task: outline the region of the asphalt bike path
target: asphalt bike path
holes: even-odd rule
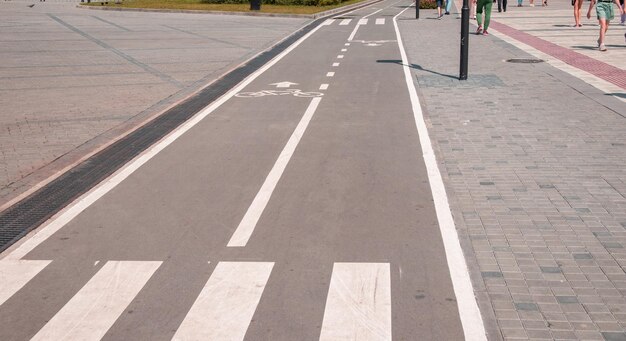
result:
[[[368,340],[463,339],[463,331],[415,122],[393,20],[407,6],[407,2],[385,1],[327,21],[275,64],[240,89],[168,145],[153,148],[67,210],[33,236],[7,250],[0,261],[0,270],[9,284],[0,288],[0,319],[11,327],[0,330],[0,340],[98,339],[309,340]]]

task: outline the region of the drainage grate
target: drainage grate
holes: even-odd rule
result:
[[[220,97],[325,20],[327,16],[314,21],[289,37],[228,74],[190,98],[90,158],[59,177],[26,198],[0,213],[0,253],[6,249],[33,229],[37,227],[81,195],[108,177],[118,169],[165,136],[205,107]]]
[[[511,59],[507,59],[506,62],[513,63],[530,63],[528,64],[537,63],[541,63],[545,61],[541,59],[529,58],[513,58]]]

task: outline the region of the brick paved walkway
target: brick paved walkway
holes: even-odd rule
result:
[[[418,84],[421,99],[460,235],[490,339],[575,340],[626,340],[626,139],[626,103],[548,64],[511,64],[506,59],[532,57],[525,52],[493,35],[489,37],[471,35],[470,40],[470,70],[468,82],[458,81],[459,21],[454,14],[434,21],[434,12],[424,11],[419,21],[411,20],[415,14],[407,11],[399,23]],[[561,22],[543,13],[564,13],[570,8],[550,2],[550,8],[510,8],[506,16],[532,18],[523,26],[529,36],[513,31],[506,32],[529,43],[540,41],[547,53],[561,54],[564,59],[577,53],[594,65],[625,71],[624,60],[606,61],[606,54],[591,50],[568,48],[579,43],[565,40],[569,28],[552,26],[569,23],[569,16]],[[494,13],[495,28],[511,27],[502,14]],[[550,26],[556,41],[545,35],[545,31],[532,31],[534,26]],[[624,51],[615,46],[609,51],[613,57],[621,56]],[[576,32],[570,40],[582,39]]]

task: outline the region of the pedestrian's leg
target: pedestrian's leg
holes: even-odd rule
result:
[[[446,14],[449,14],[451,9],[451,7],[453,0],[447,0],[446,5]]]
[[[574,7],[575,27],[580,27],[582,26],[580,22],[580,12],[582,7],[583,1],[584,0],[575,0]]]
[[[506,12],[507,6],[507,0],[502,0],[503,10],[505,12]]]
[[[502,10],[502,0],[497,0],[498,10],[498,12],[501,12]]]
[[[484,23],[484,27],[483,31],[485,35],[486,34],[489,26],[491,13],[492,8],[492,4],[491,2],[487,2],[485,5],[484,13],[485,17]]]
[[[600,51],[605,51],[606,49],[604,42],[607,29],[607,20],[604,18],[600,18],[599,21],[600,26],[600,30],[598,42],[598,47]]]
[[[481,34],[482,32],[482,21],[483,5],[483,1],[481,0],[479,0],[476,5],[476,19],[478,24],[478,28],[476,32],[476,34]]]

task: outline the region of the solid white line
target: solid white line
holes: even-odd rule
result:
[[[384,25],[385,23],[385,18],[377,18],[375,24],[378,25]]]
[[[92,278],[31,340],[33,341],[58,340],[100,340],[143,287],[157,269],[161,263],[156,261],[109,261]]]
[[[360,19],[357,24],[348,38],[348,41],[352,41],[357,32],[361,25],[365,25],[367,23],[367,19]]]
[[[34,233],[28,237],[23,238],[20,245],[16,247],[4,258],[16,260],[23,257],[48,238],[92,204],[114,188],[131,174],[189,130],[218,108],[224,103],[247,86],[258,77],[278,62],[322,27],[317,26],[266,64],[253,73],[227,93],[195,115],[161,140],[156,143],[115,173],[69,205],[51,218]]]
[[[303,116],[291,136],[277,160],[243,218],[227,245],[229,247],[242,247],[246,245],[255,228],[258,221],[270,199],[272,194],[295,150],[318,106],[322,97],[314,97],[311,101]]]
[[[328,77],[333,77],[335,74],[335,72],[329,72],[325,75]]]
[[[406,9],[393,18],[394,26],[401,55],[405,78],[413,110],[416,125],[430,184],[449,269],[456,298],[461,322],[466,340],[487,340],[483,322],[474,293],[467,266],[461,247],[442,178],[431,142],[409,66],[408,60],[397,23],[397,17],[403,13]]]
[[[388,263],[334,263],[326,304],[321,332],[319,341],[354,340],[392,340],[391,303],[390,267]]]
[[[243,340],[272,270],[274,263],[268,262],[219,262],[214,271],[174,336],[172,340],[204,340],[227,341]]]
[[[343,19],[340,23],[339,25],[347,25],[353,20],[351,19]]]
[[[329,84],[321,84],[321,87],[320,85],[319,90],[327,90],[329,86]]]
[[[48,260],[2,260],[0,263],[0,305],[1,305],[12,296],[34,277],[49,264],[52,262]]]
[[[343,59],[344,57],[344,55],[338,55],[337,58],[339,59]]]
[[[378,10],[371,13],[363,17],[363,18],[367,18],[373,15],[382,11],[384,9],[378,9]]]
[[[333,67],[337,67],[341,64],[339,63],[333,63],[332,65]]]

